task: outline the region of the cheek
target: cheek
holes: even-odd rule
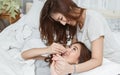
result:
[[[76,21],[72,21],[71,23],[74,27],[77,23]]]
[[[59,17],[55,16],[52,15],[51,18],[56,21],[57,21],[57,18]]]
[[[74,64],[72,63],[77,63],[78,62],[79,54],[73,54],[69,55],[68,59],[66,59],[69,63]]]

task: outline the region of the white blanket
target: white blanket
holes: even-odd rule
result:
[[[26,61],[22,59],[21,54],[22,51],[26,50],[31,48],[44,47],[44,46],[41,40],[40,41],[39,24],[39,19],[40,11],[44,3],[39,0],[34,0],[33,6],[32,7],[28,14],[24,15],[20,20],[4,29],[0,34],[0,75],[35,75],[35,71],[34,73],[35,68],[34,64],[34,60],[30,60]],[[32,43],[31,41],[32,39]]]

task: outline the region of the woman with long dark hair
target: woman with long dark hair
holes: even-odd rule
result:
[[[97,67],[101,65],[103,60],[103,56],[109,59],[110,60],[117,62],[120,62],[119,58],[120,58],[119,44],[117,42],[111,33],[112,33],[109,27],[108,26],[107,22],[103,16],[97,12],[92,10],[85,9],[77,6],[72,0],[47,0],[44,5],[41,12],[40,23],[40,31],[42,40],[46,40],[46,44],[49,45],[53,43],[54,42],[58,42],[63,44],[67,44],[68,40],[72,40],[72,42],[79,41],[81,41],[86,44],[87,47],[91,50],[92,54],[91,59],[84,63],[76,65],[76,69],[75,72],[78,73],[90,70]],[[59,73],[72,73],[74,72],[73,67],[73,65],[66,63],[59,63],[61,62],[55,64],[57,65],[55,66]],[[67,66],[63,68],[66,64]],[[116,44],[113,44],[114,43]]]

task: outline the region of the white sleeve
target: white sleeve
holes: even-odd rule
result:
[[[87,25],[88,27],[87,31],[88,29],[88,36],[91,42],[92,41],[93,41],[97,39],[101,36],[104,36],[105,32],[105,26],[103,26],[107,24],[103,22],[105,21],[103,21],[102,22],[101,17],[97,16],[99,17],[94,17],[90,18],[89,22],[88,23],[90,24]]]

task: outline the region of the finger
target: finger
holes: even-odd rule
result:
[[[51,55],[54,57],[57,55],[55,54]]]
[[[61,72],[55,69],[57,75],[62,75],[59,73]]]
[[[56,69],[57,74],[59,74],[61,69],[60,69],[59,65],[56,64],[55,67],[55,71]]]
[[[52,60],[54,60],[58,63],[59,62],[65,62],[65,60],[61,58],[57,57],[53,57]]]
[[[55,50],[55,53],[60,55],[64,52],[60,50]]]
[[[64,50],[66,48],[61,44],[55,43],[55,46]]]
[[[55,61],[59,60],[58,56],[57,55],[53,55],[53,56],[52,60],[56,60]]]
[[[55,65],[55,61],[53,59],[51,66],[54,66]]]
[[[59,65],[60,64],[55,64],[55,67],[57,74],[61,75],[61,74],[64,70],[63,71],[63,66]],[[63,75],[63,74],[62,73],[62,75]]]
[[[58,54],[55,54],[52,59],[57,60],[59,59],[57,55]]]
[[[60,59],[61,60],[65,60],[61,55],[57,54],[56,53],[56,57]]]
[[[57,48],[53,50],[56,52],[61,53],[61,54],[66,52],[66,50],[62,50],[62,49]]]

